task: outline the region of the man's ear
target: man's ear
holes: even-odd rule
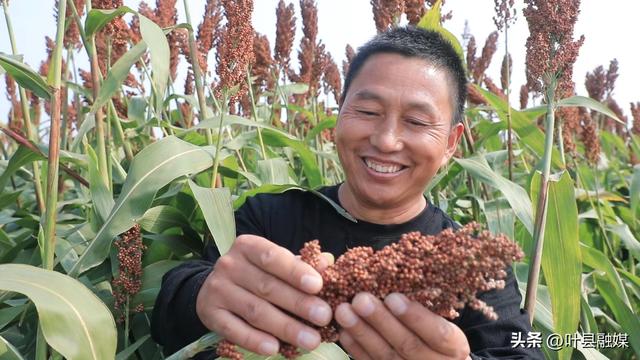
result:
[[[445,156],[443,157],[441,166],[443,166],[448,162],[455,152],[459,143],[461,138],[464,131],[464,127],[463,123],[459,122],[453,125],[448,136],[447,142],[447,146],[445,152]]]

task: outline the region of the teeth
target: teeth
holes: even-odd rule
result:
[[[367,166],[377,172],[382,173],[393,173],[401,170],[402,167],[399,165],[384,165],[377,163],[374,162],[368,159],[364,159]]]

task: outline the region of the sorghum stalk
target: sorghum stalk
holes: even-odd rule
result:
[[[26,91],[21,87],[19,87],[19,94],[25,127],[28,139],[32,141],[38,142],[36,138],[37,134],[34,134],[32,127],[29,109],[29,103],[26,95]],[[44,213],[45,207],[42,189],[42,182],[40,174],[40,167],[38,162],[34,162],[32,163],[34,178],[34,184],[36,200],[40,214]],[[13,55],[18,55],[17,47],[9,14],[7,0],[2,0],[2,2],[8,34],[10,41]]]
[[[206,99],[204,93],[203,76],[199,64],[199,57],[195,41],[189,9],[187,0],[183,0],[183,2],[187,24],[189,24],[188,35],[189,50],[191,59],[195,85],[200,110],[199,113],[199,120],[202,121],[210,117],[210,113],[206,104]],[[214,165],[214,169],[212,175],[211,186],[215,187],[217,172],[217,160]],[[213,143],[212,133],[210,129],[205,130],[207,142],[211,146]],[[218,152],[216,152],[215,157],[218,158]],[[223,116],[221,111],[221,121]],[[220,143],[220,137],[217,142]]]
[[[61,106],[61,98],[60,100],[62,54],[66,6],[66,1],[59,1],[58,8],[58,22],[56,38],[56,45],[52,57],[52,64],[50,80],[50,84],[52,88],[51,109],[51,121],[49,133],[48,171],[44,223],[44,252],[43,267],[46,269],[53,269],[53,265],[55,244],[55,234],[56,218],[59,159],[60,126]]]
[[[512,125],[512,118],[510,102],[510,62],[507,58],[506,65],[506,82],[508,86],[504,89],[506,97],[507,107],[507,124],[508,128],[507,135],[508,164],[508,170],[509,180],[513,182],[513,156]],[[505,17],[505,57],[509,57],[508,46],[508,34],[509,22]],[[509,11],[508,7],[505,12]]]
[[[545,121],[545,147],[542,162],[543,169],[535,217],[534,232],[533,236],[534,244],[534,248],[530,263],[525,301],[525,309],[528,311],[531,323],[533,322],[538,283],[542,257],[545,230],[547,213],[548,191],[548,182],[550,174],[551,158],[553,147],[553,142],[555,118],[554,109],[554,97],[557,81],[554,75],[546,74],[546,91],[547,111]]]

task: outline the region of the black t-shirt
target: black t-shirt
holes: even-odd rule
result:
[[[413,231],[434,235],[447,228],[459,226],[438,208],[430,204],[416,217],[404,224],[382,225],[353,219],[338,212],[327,199],[339,205],[338,186],[321,188],[317,193],[292,189],[281,194],[260,194],[250,198],[235,212],[236,234],[253,234],[262,236],[297,253],[307,241],[318,239],[323,251],[331,252],[336,258],[350,248],[358,246],[369,246],[378,249],[398,240],[402,234]],[[211,271],[219,255],[215,247],[206,247],[202,260],[186,262],[168,272],[163,278],[162,286],[153,311],[152,336],[158,343],[163,344],[165,353],[171,354],[205,334],[207,330],[197,316],[195,309],[196,298],[203,281]],[[463,309],[460,316],[453,322],[463,330],[469,342],[473,358],[544,359],[539,349],[512,348],[510,344],[513,332],[526,333],[531,330],[526,312],[520,309],[521,296],[513,272],[508,268],[505,289],[485,292],[478,297],[494,308],[499,317],[496,321],[487,320],[481,313],[467,308]]]

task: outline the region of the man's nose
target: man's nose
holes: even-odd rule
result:
[[[403,146],[403,141],[400,135],[401,130],[398,121],[392,117],[387,117],[383,122],[378,123],[370,137],[370,141],[372,145],[382,152],[393,152],[402,150]]]

